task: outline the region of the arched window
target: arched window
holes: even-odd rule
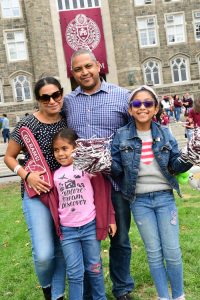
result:
[[[161,84],[160,63],[154,60],[149,60],[149,61],[144,63],[143,65],[144,75],[144,79],[146,84],[150,84],[157,85]]]
[[[180,82],[184,82],[189,80],[189,74],[188,59],[183,57],[177,57],[171,60],[172,78],[172,79],[174,83]]]
[[[14,89],[15,97],[18,102],[22,101],[31,100],[31,85],[29,80],[27,76],[23,75],[16,76],[13,80]]]

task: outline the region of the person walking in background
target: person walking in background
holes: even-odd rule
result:
[[[28,127],[34,136],[40,148],[51,171],[53,171],[60,166],[54,158],[51,145],[53,136],[60,130],[67,126],[65,118],[62,117],[60,113],[63,103],[63,90],[58,80],[52,77],[47,77],[39,80],[35,85],[35,97],[38,103],[39,110],[36,112],[20,120],[11,134],[11,138],[6,151],[4,160],[7,166],[34,190],[37,195],[31,199],[22,184],[22,205],[24,214],[28,227],[32,244],[32,253],[35,269],[39,282],[42,287],[45,300],[59,300],[64,299],[65,282],[66,272],[65,262],[59,239],[56,234],[52,217],[49,208],[42,203],[39,197],[42,192],[47,193],[49,190],[49,186],[40,176],[45,172],[27,172],[24,167],[18,164],[17,157],[23,148],[25,155],[24,165],[29,161],[30,155],[25,146],[19,131],[21,127]],[[27,291],[27,300],[29,292],[31,291]]]
[[[191,139],[193,134],[194,128],[194,123],[191,117],[190,119],[188,115],[185,120],[185,123],[182,124],[183,127],[185,127],[185,138],[189,139],[187,140],[190,141]]]
[[[180,121],[181,109],[183,105],[182,101],[176,93],[173,98],[174,98],[174,113],[176,121],[178,122]]]
[[[183,106],[185,109],[184,115],[186,118],[189,114],[189,110],[192,108],[193,104],[193,100],[189,94],[190,93],[186,92],[182,99]]]
[[[194,128],[196,127],[200,127],[200,99],[198,98],[196,98],[193,103],[193,107],[188,110],[188,116],[186,117],[185,124],[182,125],[186,128],[185,134],[185,137],[190,141],[193,135]]]
[[[97,197],[95,202],[95,195],[92,184],[92,178],[99,176],[97,175],[92,175],[86,172],[74,168],[72,153],[76,147],[76,141],[78,137],[74,130],[66,127],[54,136],[52,144],[54,155],[57,161],[61,166],[54,174],[54,183],[58,193],[59,202],[58,205],[58,211],[62,236],[61,241],[62,247],[66,262],[66,268],[68,277],[69,289],[69,300],[83,300],[83,285],[84,271],[86,269],[91,287],[92,300],[106,300],[104,281],[101,257],[101,246],[100,242],[97,238],[96,227],[99,228],[96,218],[97,213],[96,208],[96,201],[101,201],[101,210],[103,210],[104,202],[107,207],[111,207],[108,197]],[[113,237],[116,231],[114,213],[113,209],[109,211],[107,223],[100,228],[108,228],[109,234]],[[103,212],[106,213],[107,209]]]
[[[196,127],[200,127],[200,98],[197,98],[194,100],[193,107],[190,109],[188,117],[190,122],[193,122],[195,128]]]
[[[96,59],[92,52],[84,49],[80,49],[73,54],[71,60],[71,67],[73,75],[78,85],[77,89],[64,97],[64,112],[66,116],[68,127],[75,130],[79,138],[104,137],[110,137],[115,133],[118,128],[128,123],[130,117],[128,114],[128,103],[129,91],[116,85],[108,83],[101,79],[99,74],[100,70],[100,64]],[[116,182],[112,181],[112,200],[115,213],[117,229],[115,236],[110,238],[109,263],[110,271],[110,275],[113,285],[112,291],[117,300],[127,300],[132,299],[130,293],[134,287],[134,283],[131,277],[130,272],[131,248],[129,238],[129,233],[131,218],[129,203],[124,201],[119,187]],[[87,274],[86,272],[84,299],[92,299],[87,282]]]
[[[158,99],[154,90],[148,86],[142,86],[132,92],[129,99],[129,114],[133,117],[132,122],[117,130],[111,147],[112,159],[112,170],[113,178],[120,178],[119,184],[123,195],[124,201],[129,203],[135,221],[143,241],[147,255],[151,274],[160,300],[171,300],[168,287],[168,279],[169,279],[173,300],[184,300],[183,276],[183,272],[181,252],[179,242],[179,234],[178,215],[173,190],[174,188],[180,196],[179,186],[174,174],[184,172],[192,167],[192,163],[187,163],[180,159],[180,154],[177,143],[175,139],[167,127],[161,126],[151,120],[158,110]]]
[[[4,142],[5,144],[8,140],[9,143],[10,135],[10,130],[9,119],[7,118],[7,114],[3,114],[2,127],[2,133]]]
[[[163,106],[163,108],[167,114],[169,117],[171,113],[170,107],[171,107],[170,99],[169,101],[169,96],[164,96],[161,102]]]

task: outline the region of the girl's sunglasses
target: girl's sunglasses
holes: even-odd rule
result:
[[[143,101],[142,101],[138,99],[134,99],[130,104],[131,107],[136,108],[140,108],[142,105],[143,104],[145,108],[150,108],[154,106],[155,105],[155,101],[154,100],[146,99]]]
[[[50,95],[46,94],[44,94],[40,96],[39,95],[39,99],[41,102],[46,104],[49,103],[51,98],[56,102],[59,102],[60,101],[63,94],[63,88],[61,88],[61,89],[55,92]]]

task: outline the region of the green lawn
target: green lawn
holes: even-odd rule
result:
[[[34,272],[31,255],[31,247],[28,234],[22,213],[19,183],[11,183],[13,184],[0,185],[0,228],[1,232],[0,239],[0,299],[27,300],[38,300],[43,299],[41,290]],[[181,244],[183,253],[185,290],[187,300],[200,300],[200,205],[200,195],[198,191],[194,191],[188,186],[182,187],[183,199],[177,198],[177,204],[179,208],[179,217],[181,236]],[[142,243],[134,223],[133,222],[130,234],[133,253],[132,257],[131,272],[135,279],[136,287],[134,293],[134,300],[156,300],[156,293],[149,272],[146,257]],[[111,292],[111,283],[109,278],[108,263],[108,256],[109,240],[102,243],[102,254],[104,265],[104,273],[108,300],[114,299]]]

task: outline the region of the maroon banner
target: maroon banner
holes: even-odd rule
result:
[[[87,9],[64,11],[59,11],[60,19],[60,23],[62,36],[63,46],[67,68],[67,73],[68,77],[73,77],[70,69],[71,61],[71,56],[73,52],[82,48],[89,49],[92,51],[101,65],[101,69],[100,73],[104,74],[108,73],[108,68],[106,54],[105,43],[103,29],[102,24],[102,20],[100,8],[95,8],[91,9]]]

